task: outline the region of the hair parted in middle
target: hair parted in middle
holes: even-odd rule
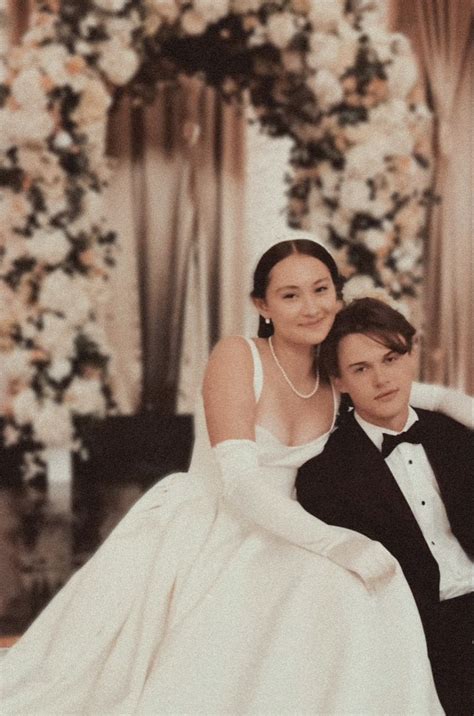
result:
[[[343,338],[349,335],[357,333],[366,335],[385,346],[396,353],[403,354],[411,352],[416,331],[412,324],[398,311],[383,301],[368,297],[355,300],[340,310],[337,314],[333,325],[327,337],[321,345],[320,364],[329,375],[340,376],[338,356],[338,347]]]
[[[250,295],[253,299],[257,298],[264,299],[270,280],[270,273],[276,264],[293,254],[298,254],[310,256],[319,260],[328,268],[336,291],[337,298],[341,300],[344,278],[340,273],[335,260],[323,245],[311,239],[300,238],[280,241],[269,248],[261,257],[256,267],[254,274],[253,289]],[[266,324],[262,316],[260,316],[258,333],[258,337],[267,338],[272,335],[274,331],[272,323]]]

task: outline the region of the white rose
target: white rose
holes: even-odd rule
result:
[[[31,424],[38,413],[39,407],[36,394],[31,388],[23,390],[14,397],[12,403],[12,409],[14,418],[16,423],[21,426]]]
[[[73,140],[70,134],[64,130],[60,130],[62,131],[57,132],[54,139],[54,146],[58,149],[65,149],[69,148],[72,144]]]
[[[113,84],[121,86],[126,84],[133,76],[137,71],[140,65],[140,61],[136,53],[133,49],[123,46],[118,38],[113,38],[102,45],[98,64]]]
[[[315,0],[312,4],[310,14],[309,16],[315,30],[330,31],[335,29],[343,15],[343,6],[339,0]]]
[[[54,82],[56,86],[69,84],[71,76],[66,68],[66,64],[70,58],[69,52],[62,44],[56,43],[51,43],[41,48],[41,52],[38,52],[37,62],[41,67]]]
[[[66,359],[59,358],[54,360],[48,367],[47,371],[52,380],[59,382],[68,376],[71,372],[72,366],[70,361]]]
[[[388,85],[391,95],[396,98],[404,99],[410,92],[418,81],[418,72],[416,64],[412,57],[405,57],[402,56],[394,58],[393,62],[387,67],[388,81]]]
[[[101,121],[105,124],[107,111],[112,101],[102,82],[96,79],[89,79],[81,95],[79,103],[72,115],[72,119],[80,125],[83,125],[96,122]]]
[[[386,234],[382,231],[378,229],[370,229],[362,233],[362,241],[367,248],[371,251],[375,253],[386,246],[387,242],[387,238]]]
[[[261,8],[262,4],[262,0],[231,0],[231,10],[236,14],[244,14],[248,13],[257,12]]]
[[[87,320],[92,308],[90,300],[87,292],[87,281],[81,277],[70,277],[60,270],[55,270],[46,277],[41,287],[39,297],[39,304],[41,308],[59,312],[64,314],[66,320],[72,325],[78,325]]]
[[[73,412],[82,415],[92,415],[105,416],[106,404],[101,388],[101,382],[97,379],[87,379],[76,377],[72,382],[65,395],[65,398]]]
[[[128,0],[94,0],[95,6],[102,10],[109,12],[120,12],[125,6]]]
[[[267,21],[266,29],[268,38],[270,42],[280,49],[285,49],[293,38],[297,29],[295,24],[294,17],[288,12],[278,12],[270,15]]]
[[[370,275],[360,274],[352,277],[346,282],[343,288],[343,299],[345,303],[349,303],[353,300],[365,297],[374,293],[378,288]]]
[[[34,374],[34,368],[31,363],[31,353],[29,351],[16,348],[11,351],[3,355],[2,369],[9,378],[22,380],[28,382]]]
[[[184,32],[189,35],[199,35],[204,33],[207,28],[207,24],[205,20],[202,15],[191,9],[184,12],[181,18],[181,25]]]
[[[325,68],[331,70],[337,68],[339,57],[340,44],[339,40],[336,36],[325,34],[320,32],[316,32],[310,36],[310,54],[307,60],[311,66],[318,69]]]
[[[403,273],[413,271],[423,255],[423,243],[421,239],[416,239],[406,240],[398,247],[393,251],[392,255],[396,262],[398,271]]]
[[[317,99],[320,107],[324,111],[335,105],[339,104],[342,100],[344,95],[342,87],[336,76],[328,70],[324,69],[320,69],[315,76],[311,77],[308,83],[310,87]]]
[[[51,115],[46,111],[38,111],[26,109],[12,110],[0,110],[0,135],[4,133],[4,139],[7,147],[27,142],[32,143],[44,142],[54,130],[54,121]]]
[[[179,16],[180,10],[175,0],[147,0],[147,6],[158,14],[160,18],[171,24],[175,22]]]
[[[71,416],[67,407],[52,401],[46,401],[39,409],[33,417],[33,429],[35,439],[46,446],[51,447],[70,447],[73,439],[73,427],[71,421]]]
[[[193,4],[195,11],[199,13],[209,24],[218,22],[229,13],[229,0],[194,0]]]
[[[45,109],[48,99],[41,85],[42,75],[36,68],[27,68],[18,74],[12,84],[11,91],[14,98],[22,107],[30,109],[36,108],[41,111]]]
[[[369,202],[369,188],[366,183],[366,182],[355,179],[351,179],[343,181],[340,193],[340,208],[349,212],[366,211],[368,210]]]
[[[45,230],[36,231],[34,237],[26,241],[27,250],[29,254],[37,259],[41,263],[48,265],[54,265],[62,262],[71,251],[71,244],[62,231],[58,230],[47,231]]]
[[[37,332],[36,341],[38,346],[59,359],[64,359],[72,357],[75,352],[75,344],[76,332],[64,319],[56,315],[47,313],[43,315],[43,329]]]

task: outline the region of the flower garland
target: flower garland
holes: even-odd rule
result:
[[[294,225],[310,224],[335,247],[351,281],[386,286],[392,295],[414,294],[420,273],[426,192],[430,177],[427,132],[431,117],[415,92],[416,70],[406,39],[379,29],[378,4],[367,0],[84,0],[37,0],[29,31],[0,70],[0,353],[8,381],[5,439],[9,443],[22,441],[29,446],[27,476],[42,469],[40,449],[52,445],[78,446],[72,418],[77,415],[103,416],[114,408],[109,378],[110,349],[94,315],[114,259],[115,235],[106,228],[99,201],[110,170],[105,155],[106,120],[113,96],[128,90],[138,102],[152,100],[157,81],[176,81],[180,73],[199,74],[232,102],[249,95],[262,128],[272,136],[287,135],[294,139],[289,180],[289,220]]]

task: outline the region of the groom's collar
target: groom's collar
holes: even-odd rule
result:
[[[384,434],[396,435],[407,430],[418,420],[418,416],[414,409],[409,405],[408,417],[404,426],[401,430],[397,431],[390,430],[368,422],[361,417],[355,410],[354,413],[354,417],[356,421],[364,431],[380,452],[382,447],[383,437]]]

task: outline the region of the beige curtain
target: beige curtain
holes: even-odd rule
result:
[[[398,0],[393,17],[394,26],[411,38],[425,76],[437,120],[436,143],[436,177],[435,190],[442,202],[432,211],[429,240],[427,248],[425,294],[425,331],[423,367],[423,376],[426,380],[447,384],[470,392],[474,392],[474,378],[472,368],[473,313],[472,308],[473,253],[472,244],[472,93],[473,81],[472,72],[474,56],[472,40],[473,21],[472,4],[467,0],[414,0]]]
[[[123,99],[110,119],[110,152],[119,162],[107,194],[113,203],[109,215],[115,226],[119,227],[127,259],[122,262],[131,279],[125,286],[116,273],[114,280],[112,305],[116,318],[115,337],[111,340],[122,359],[124,368],[136,366],[137,349],[134,316],[138,315],[133,298],[133,273],[137,270],[140,305],[143,367],[143,405],[148,408],[157,407],[164,411],[192,412],[201,381],[202,371],[211,346],[223,333],[240,331],[239,278],[234,269],[244,248],[243,205],[244,119],[235,108],[223,104],[214,91],[197,80],[185,78],[177,85],[160,87],[156,100],[150,107],[134,107],[129,98]]]

